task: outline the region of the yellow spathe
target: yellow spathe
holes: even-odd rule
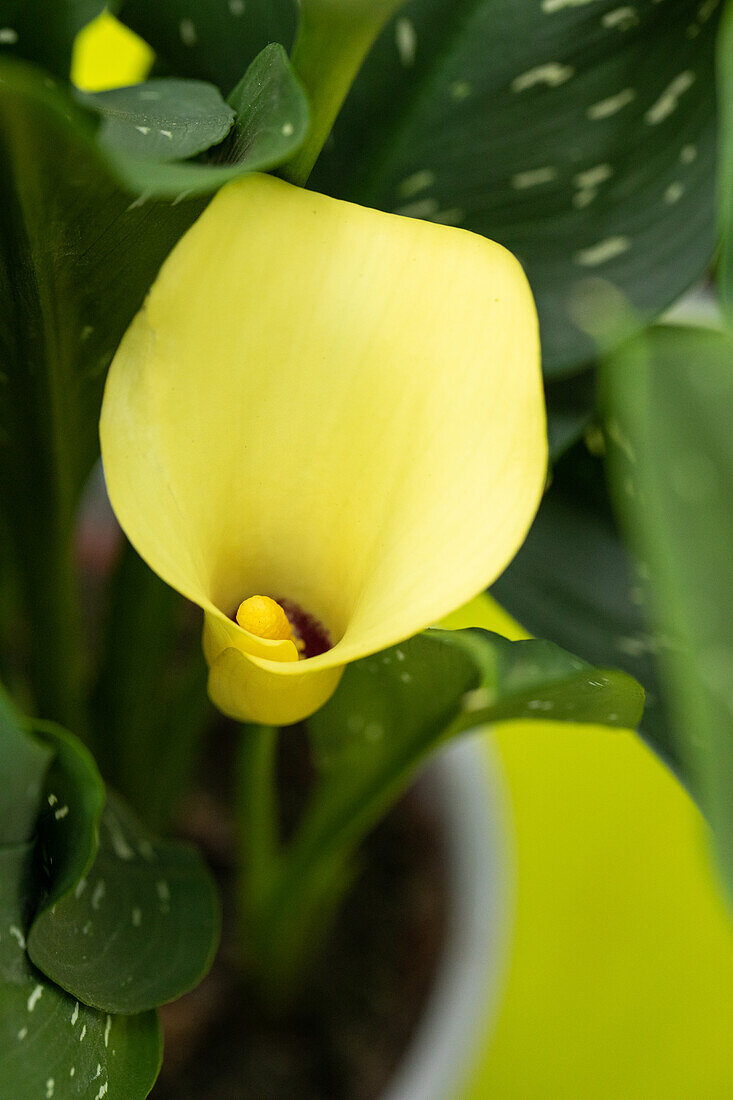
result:
[[[154,59],[153,51],[142,39],[108,13],[104,11],[79,32],[75,41],[72,62],[72,80],[80,89],[91,92],[138,83],[146,78]]]
[[[111,502],[129,538],[152,569],[205,611],[204,650],[210,666],[209,694],[222,711],[240,719],[284,724],[304,718],[329,698],[346,663],[412,636],[481,590],[500,573],[521,544],[542,492],[547,460],[536,312],[519,263],[502,247],[464,231],[353,206],[262,176],[251,176],[225,187],[172,252],[109,369],[101,422],[102,453]],[[290,600],[321,621],[336,643],[329,652],[295,663],[288,654],[292,641],[257,638],[229,618],[243,599],[256,593]]]
[[[474,1057],[451,1100],[722,1100],[733,1095],[733,924],[711,864],[704,821],[682,786],[635,734],[604,728],[534,721],[507,723],[484,735],[494,774],[498,753],[506,796],[515,900],[508,964],[502,991],[487,990],[487,1010]],[[449,626],[479,625],[512,636],[524,635],[501,609],[482,596],[450,618]]]

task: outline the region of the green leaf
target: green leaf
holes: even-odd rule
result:
[[[131,188],[144,194],[170,197],[176,203],[189,196],[210,193],[227,182],[250,172],[269,170],[291,157],[305,139],[309,124],[309,109],[306,97],[281,46],[273,44],[259,54],[229,97],[238,116],[228,140],[217,152],[219,160],[215,163],[170,163],[148,160],[109,150],[111,162],[118,176]]]
[[[661,326],[619,352],[604,369],[604,386],[612,437],[617,444],[612,453],[619,507],[648,570],[654,617],[665,640],[661,662],[664,692],[669,702],[678,751],[692,778],[692,785],[715,831],[721,865],[729,887],[733,892],[733,570],[730,562],[733,539],[733,433],[733,338],[730,334],[678,326]]]
[[[236,111],[237,123],[226,159],[231,164],[259,164],[258,170],[266,170],[284,162],[300,147],[308,132],[310,116],[307,98],[281,45],[273,44],[264,49],[251,64],[243,78],[229,95],[228,102]]]
[[[3,790],[0,800],[0,846],[20,844],[30,840],[33,836],[40,807],[45,774],[52,760],[52,751],[27,734],[10,700],[0,686],[0,774]]]
[[[590,369],[581,373],[548,382],[545,387],[547,408],[547,425],[550,459],[553,464],[592,427],[595,414],[596,390],[595,374]]]
[[[226,95],[239,81],[245,68],[266,45],[273,42],[280,43],[289,49],[293,40],[297,16],[296,0],[213,0],[203,4],[196,0],[125,0],[118,16],[151,45],[165,68],[176,75],[208,80],[218,85]]]
[[[134,1016],[113,1016],[100,1013],[68,996],[30,965],[25,950],[26,918],[33,899],[31,869],[32,845],[0,848],[0,1067],[0,1097],[16,1100],[37,1100],[44,1097],[54,1100],[144,1100],[160,1071],[162,1044],[156,1013]]]
[[[97,136],[101,144],[121,153],[159,161],[185,160],[202,152],[223,140],[233,124],[234,112],[223,100],[218,89],[207,82],[176,79],[153,79],[141,84],[94,93],[76,93],[82,105],[98,111],[102,120]]]
[[[80,881],[75,890],[39,913],[28,935],[28,950],[33,963],[60,986],[85,1003],[109,1012],[137,1013],[176,998],[196,985],[209,969],[218,942],[219,914],[215,886],[199,855],[186,845],[157,840],[145,831],[119,800],[109,797],[102,819],[98,854],[86,878]]]
[[[641,733],[667,761],[678,766],[679,759],[670,730],[669,719],[658,688],[656,664],[659,641],[643,613],[645,580],[621,538],[612,512],[601,459],[590,454],[584,444],[577,445],[554,468],[551,483],[527,539],[511,564],[491,589],[492,594],[532,635],[548,638],[591,663],[606,666],[618,666],[636,678],[646,689],[646,703]]]
[[[79,703],[83,670],[78,649],[79,617],[76,601],[72,538],[79,492],[98,453],[97,425],[106,368],[119,341],[170,248],[202,208],[201,202],[160,203],[132,198],[117,181],[94,138],[91,120],[65,95],[28,67],[5,60],[0,65],[0,513],[13,546],[21,581],[32,649],[31,672],[38,710],[48,717],[82,729]]]
[[[585,287],[590,277],[601,276],[625,291],[643,321],[659,313],[707,268],[713,249],[715,141],[713,58],[717,19],[715,0],[619,5],[618,0],[462,0],[412,0],[385,31],[360,74],[310,183],[314,188],[364,204],[462,226],[496,239],[514,251],[525,266],[539,306],[545,370],[549,375],[573,369],[594,355],[594,343],[575,321],[582,318]]]
[[[318,777],[312,799],[291,847],[284,852],[268,883],[259,883],[260,898],[249,930],[258,968],[275,987],[285,986],[329,905],[330,896],[342,879],[355,845],[403,791],[416,768],[436,746],[469,729],[519,719],[601,723],[622,727],[635,727],[641,715],[644,691],[625,673],[595,668],[548,643],[539,641],[512,642],[483,630],[429,632],[348,666],[336,694],[306,724]]]
[[[200,744],[212,714],[206,691],[207,668],[201,651],[199,622],[184,599],[155,575],[127,543],[109,583],[109,601],[101,648],[103,655],[94,691],[93,711],[98,761],[108,781],[150,828],[165,832],[183,792],[188,788]]]
[[[3,7],[0,16],[0,54],[7,52],[34,62],[60,77],[67,78],[70,72],[72,48],[77,33],[106,7],[104,0],[3,0]]]
[[[44,805],[37,823],[41,861],[47,875],[48,887],[45,905],[49,907],[74,888],[88,871],[97,853],[99,841],[99,828],[106,797],[105,787],[92,756],[78,739],[60,727],[50,724],[37,724],[35,728],[39,735],[54,752],[54,759],[46,775],[44,787]]]
[[[0,1089],[0,1096],[21,1100],[45,1096],[61,1100],[144,1100],[159,1073],[162,1053],[161,1037],[156,1013],[121,1017],[103,1014],[69,996],[30,963],[26,947],[29,921],[37,908],[40,889],[37,872],[39,849],[52,878],[51,902],[74,883],[96,847],[96,824],[103,788],[90,756],[77,740],[63,731],[49,726],[42,731],[43,745],[23,729],[7,698],[0,694],[0,772],[3,782],[0,821]],[[14,843],[9,838],[22,832],[29,836],[38,813],[40,789],[45,777],[45,818],[41,821],[39,842]]]
[[[733,6],[728,2],[724,8],[718,39],[717,62],[718,87],[720,118],[720,148],[718,190],[718,225],[720,237],[720,248],[716,273],[716,282],[721,300],[730,315],[733,310]]]

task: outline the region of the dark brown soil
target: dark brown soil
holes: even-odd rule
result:
[[[224,901],[224,932],[220,953],[209,977],[191,994],[163,1010],[166,1050],[163,1073],[151,1096],[156,1100],[377,1100],[407,1046],[421,1016],[442,945],[446,914],[442,840],[438,822],[425,792],[418,787],[399,804],[366,842],[362,851],[362,870],[294,1011],[283,1021],[269,1023],[238,980],[233,914],[227,897],[231,891],[232,834],[222,801],[210,791],[197,794],[187,807],[185,831],[201,845],[220,880]],[[291,752],[282,769],[284,785],[295,805],[302,801],[303,763]]]

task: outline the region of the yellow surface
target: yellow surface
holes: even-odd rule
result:
[[[523,722],[504,726],[489,742],[503,764],[516,846],[516,912],[505,988],[476,1065],[472,1067],[458,1100],[724,1100],[733,1096],[733,931],[707,856],[704,827],[695,806],[671,774],[633,734],[600,728]],[[458,625],[481,625],[498,630],[503,621],[480,599]]]
[[[284,725],[311,714],[333,692],[344,664],[410,637],[482,589],[500,573],[523,541],[545,483],[546,446],[536,311],[524,274],[511,253],[484,238],[446,226],[396,216],[330,199],[266,176],[251,176],[223,188],[169,256],[141,312],[122,341],[108,376],[101,421],[102,454],[110,498],[121,524],[139,553],[162,578],[204,609],[210,695],[224,713],[248,720]],[[322,655],[294,662],[292,641],[257,638],[228,617],[244,598],[258,593],[294,602],[322,622],[336,644]]]
[[[77,86],[87,91],[97,91],[132,84],[144,80],[152,64],[154,54],[146,43],[107,13],[103,13],[84,28],[77,37],[72,60],[72,79]]]

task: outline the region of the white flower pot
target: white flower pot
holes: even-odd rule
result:
[[[486,1040],[497,1008],[506,962],[512,904],[512,868],[507,858],[505,800],[501,774],[484,735],[467,736],[444,749],[424,778],[437,802],[444,825],[448,865],[448,923],[446,939],[424,1015],[393,1079],[382,1096],[382,1100],[453,1100],[466,1077],[480,1043]]]

